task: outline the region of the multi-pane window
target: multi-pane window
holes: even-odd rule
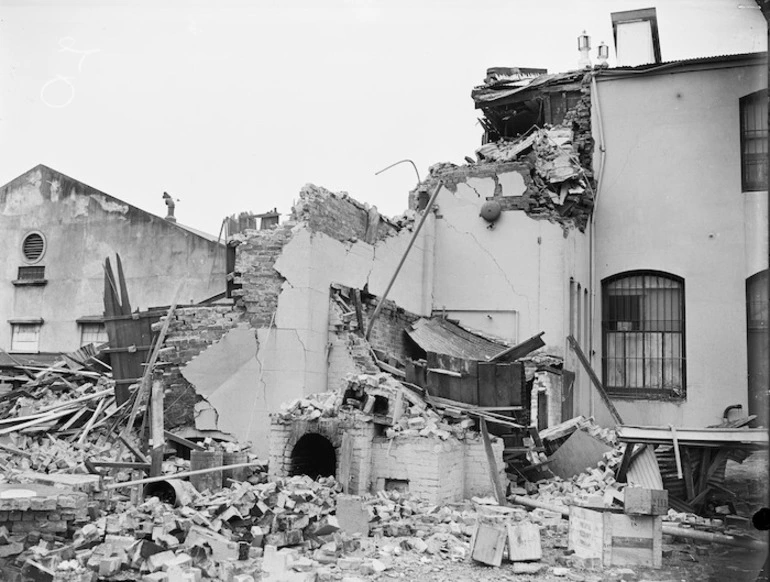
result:
[[[767,89],[748,95],[740,100],[741,171],[742,175],[742,191],[758,191],[767,190],[768,186],[768,112]]]
[[[655,272],[635,272],[616,276],[603,281],[602,317],[603,343],[603,371],[605,388],[612,394],[634,397],[657,396],[685,396],[684,284],[682,279],[671,275]]]
[[[98,346],[104,343],[108,342],[108,338],[105,325],[103,323],[95,322],[86,322],[80,323],[81,331],[81,340],[80,345],[82,346],[87,345],[92,343]]]
[[[16,352],[31,353],[35,353],[39,351],[39,338],[41,325],[37,323],[13,323],[12,328],[11,351]]]

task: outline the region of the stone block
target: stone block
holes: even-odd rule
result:
[[[358,533],[365,537],[369,535],[369,514],[364,505],[361,497],[350,495],[337,495],[336,517],[339,527],[344,532],[352,535]]]

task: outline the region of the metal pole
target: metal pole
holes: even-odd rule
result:
[[[376,307],[374,312],[368,322],[365,338],[369,339],[374,323],[407,257],[434,203],[443,184],[440,180],[430,199],[406,249],[385,291]]]

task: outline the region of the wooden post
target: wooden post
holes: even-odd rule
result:
[[[163,452],[165,447],[164,424],[163,389],[163,385],[161,381],[156,380],[153,384],[151,398],[151,414],[150,437],[151,446],[150,457],[150,476],[152,477],[160,475],[162,470]]]
[[[594,371],[576,339],[570,334],[567,339],[590,378],[600,395],[603,401],[609,410],[614,420],[619,424],[623,424],[622,419],[617,410],[614,406],[606,392],[601,382]]]
[[[504,506],[506,505],[506,501],[503,489],[499,481],[497,466],[492,448],[490,439],[485,419],[480,417],[479,421],[486,454],[488,462],[488,467],[496,499],[499,505]]]

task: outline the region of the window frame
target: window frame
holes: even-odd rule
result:
[[[22,237],[20,248],[21,255],[23,262],[27,265],[34,265],[40,262],[45,256],[47,249],[47,240],[44,234],[38,230],[31,230]],[[42,249],[39,255],[35,258],[29,258],[25,252],[25,246],[28,240],[31,236],[39,236],[42,242]]]
[[[17,321],[10,321],[11,327],[11,338],[10,353],[28,353],[32,354],[40,352],[40,339],[43,320]],[[35,349],[26,349],[26,346],[22,348],[14,343],[17,341],[17,333],[23,328],[33,328],[36,336],[35,345]],[[26,344],[30,344],[33,342],[23,342]]]
[[[83,319],[77,321],[80,334],[80,347],[93,343],[97,346],[101,345],[109,341],[107,334],[106,326],[103,320],[87,320]],[[92,341],[84,341],[84,334],[89,327],[99,326],[105,338],[102,342]]]
[[[619,273],[603,279],[601,283],[601,331],[602,353],[602,379],[606,392],[613,397],[637,400],[642,399],[686,400],[687,386],[686,311],[685,279],[674,274],[655,270],[636,270]],[[608,358],[609,351],[608,341],[611,333],[632,333],[641,334],[642,348],[645,348],[645,336],[659,333],[666,334],[674,333],[680,336],[679,349],[680,387],[657,387],[647,386],[645,375],[650,356],[643,353],[640,363],[643,375],[642,387],[625,386],[621,387],[611,385]],[[679,308],[678,319],[663,320],[667,323],[678,322],[679,330],[659,330],[647,329],[646,322],[659,321],[646,317],[643,308],[639,307],[639,320],[636,325],[626,329],[615,328],[611,329],[609,314],[611,284],[636,277],[657,277],[675,284],[673,288],[679,291]],[[647,287],[643,286],[642,293],[638,296],[642,303],[647,295]],[[664,339],[661,337],[661,359],[665,360],[664,353]],[[661,362],[662,370],[665,370],[665,362]],[[622,360],[627,361],[628,357],[624,354]]]
[[[757,182],[748,182],[746,169],[749,155],[745,150],[748,140],[748,131],[750,131],[744,121],[744,114],[747,108],[758,105],[764,112],[765,121],[767,119],[768,97],[768,89],[763,89],[749,94],[742,97],[739,102],[739,123],[740,145],[740,160],[741,186],[742,192],[768,191],[768,132],[767,123],[763,124],[758,131],[764,135],[751,139],[760,140],[764,139],[764,151],[762,155],[763,164],[765,167],[765,182],[761,184]]]

